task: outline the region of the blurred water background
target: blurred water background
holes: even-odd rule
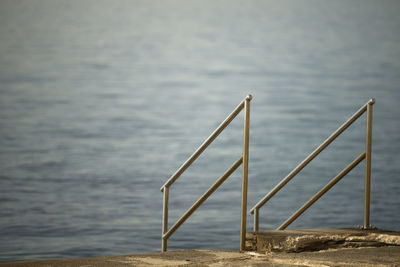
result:
[[[371,224],[384,229],[400,230],[400,155],[400,1],[323,1],[311,0],[289,1],[115,1],[1,0],[0,8],[0,261],[115,255],[151,252],[160,250],[162,203],[161,186],[247,94],[252,94],[251,111],[249,185],[249,209],[351,115],[371,98],[375,98],[373,128]],[[364,149],[365,121],[364,115],[267,204],[260,211],[260,229],[275,229]],[[237,171],[169,240],[169,249],[239,249],[241,172]],[[240,156],[242,145],[242,114],[171,188],[170,207],[170,225]],[[297,220],[290,228],[355,227],[363,223],[363,180],[364,166],[363,162]],[[247,230],[251,230],[252,218],[249,214]]]

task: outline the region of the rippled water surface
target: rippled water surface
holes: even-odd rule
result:
[[[375,98],[373,127],[371,223],[380,228],[400,230],[400,155],[400,44],[400,1],[84,1],[24,0],[26,1],[0,1],[0,261],[115,255],[157,251],[160,247],[162,201],[161,186],[248,93],[252,93],[248,208],[249,209],[351,115],[371,98]],[[364,115],[267,204],[260,211],[260,226],[263,230],[276,228],[362,151],[365,145],[365,119]],[[239,249],[241,173],[239,169],[169,240],[169,249]],[[241,155],[242,123],[240,116],[171,188],[169,226]],[[363,223],[363,178],[364,166],[363,162],[341,181],[293,224],[290,228],[336,227],[354,227]],[[247,216],[250,231],[253,217]]]

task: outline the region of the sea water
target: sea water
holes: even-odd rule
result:
[[[251,105],[248,210],[347,119],[371,98],[375,98],[373,121],[371,212],[371,224],[379,228],[400,230],[400,155],[400,86],[400,1],[98,1],[90,0],[80,1],[37,0],[33,1],[0,1],[0,261],[118,255],[159,251],[161,243],[162,194],[159,189],[167,180],[247,94],[253,94]],[[312,162],[260,210],[260,229],[275,229],[305,202],[365,149],[365,114]],[[241,172],[240,167],[168,241],[168,249],[239,249]],[[243,116],[242,112],[221,135],[170,189],[170,227],[191,205],[242,153]],[[288,228],[356,227],[363,224],[364,161]],[[248,232],[252,229],[252,216],[247,214]]]

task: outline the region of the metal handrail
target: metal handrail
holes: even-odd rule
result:
[[[318,147],[296,167],[277,185],[254,206],[249,212],[254,215],[254,231],[258,231],[259,227],[259,209],[296,175],[322,151],[334,140],[365,112],[367,111],[366,142],[365,151],[333,179],[301,208],[279,227],[278,230],[283,230],[306,210],[310,206],[351,170],[365,158],[366,159],[365,172],[364,208],[364,223],[363,228],[367,229],[370,228],[369,218],[370,216],[370,190],[371,156],[372,119],[372,106],[375,102],[375,99],[371,99],[364,105],[333,133]]]
[[[162,240],[161,251],[164,252],[167,250],[167,240],[216,189],[242,164],[242,189],[241,212],[240,245],[240,250],[244,250],[245,246],[247,198],[248,163],[249,145],[249,137],[250,103],[252,96],[248,95],[218,127],[182,165],[167,181],[160,189],[163,193],[163,210],[162,233]],[[242,154],[224,174],[195,202],[169,230],[168,228],[168,210],[169,188],[183,173],[200,155],[231,122],[241,111],[243,109],[245,110],[244,115],[243,144],[243,150]]]

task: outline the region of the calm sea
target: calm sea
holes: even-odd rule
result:
[[[0,8],[0,261],[116,255],[158,251],[160,247],[162,200],[161,186],[247,94],[252,94],[248,210],[350,116],[371,98],[375,98],[373,127],[371,224],[379,228],[400,230],[400,1],[182,1],[117,1],[1,0]],[[352,160],[363,151],[365,143],[365,115],[260,210],[260,229],[275,229]],[[169,239],[169,249],[239,249],[241,175],[239,170]],[[241,114],[171,188],[169,226],[241,155],[242,117]],[[355,227],[363,224],[363,162],[297,220],[290,228]],[[247,230],[251,230],[252,218],[249,213]]]

